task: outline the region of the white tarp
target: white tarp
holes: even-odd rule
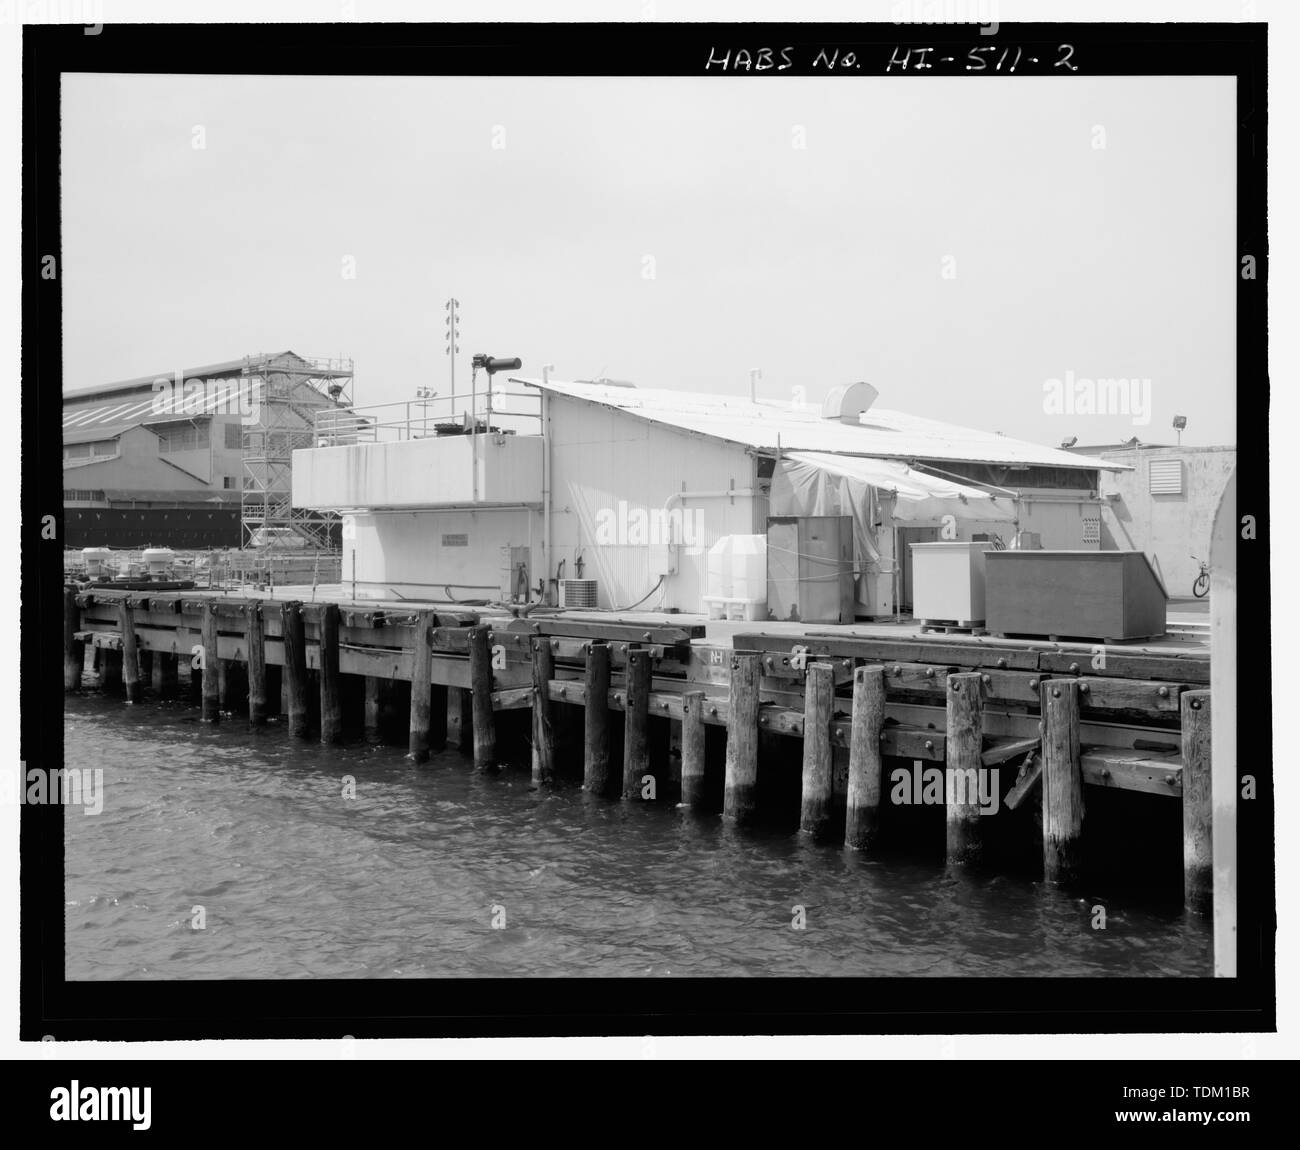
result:
[[[891,522],[934,521],[951,514],[955,519],[980,522],[1015,521],[1016,510],[1010,496],[995,496],[984,490],[917,471],[901,461],[810,452],[789,452],[777,462],[770,495],[770,514],[777,516],[800,515],[852,515],[859,562],[869,570],[878,570],[877,522],[888,528],[881,515],[880,498],[892,492]]]

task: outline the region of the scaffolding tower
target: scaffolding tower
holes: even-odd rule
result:
[[[330,552],[339,551],[339,516],[335,513],[292,507],[292,451],[315,446],[313,429],[316,412],[328,408],[352,407],[353,363],[350,359],[318,359],[284,353],[245,357],[240,382],[249,388],[255,402],[256,418],[242,425],[241,546],[268,556],[307,548]]]

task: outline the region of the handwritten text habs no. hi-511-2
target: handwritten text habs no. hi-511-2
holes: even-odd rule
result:
[[[886,74],[935,72],[947,74],[990,73],[1011,75],[1020,72],[1077,72],[1078,66],[1073,60],[1075,50],[1072,44],[996,45],[984,43],[965,46],[891,46],[827,47],[797,50],[794,46],[769,47],[710,47],[705,63],[704,72],[738,74],[795,72],[799,74],[859,72]]]

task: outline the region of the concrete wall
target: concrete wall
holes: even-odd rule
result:
[[[1102,495],[1115,494],[1117,498],[1104,504],[1102,518],[1102,542],[1107,549],[1133,549],[1146,551],[1172,598],[1188,598],[1200,566],[1190,557],[1208,558],[1214,513],[1236,462],[1235,447],[1174,447],[1132,447],[1102,452],[1103,457],[1134,465],[1133,472],[1105,472],[1102,476]],[[1172,459],[1181,461],[1183,490],[1179,495],[1154,495],[1149,493],[1149,464],[1152,459]]]
[[[468,504],[475,501],[477,473],[477,500],[489,503],[540,503],[542,470],[542,440],[540,436],[478,435],[477,449],[469,436],[453,436],[326,447],[293,452],[293,506],[312,509],[379,508],[431,508],[441,505]]]
[[[499,600],[502,580],[502,546],[528,547],[535,514],[525,509],[487,509],[475,511],[411,511],[361,512],[345,516],[343,528],[342,579],[349,590],[355,576],[358,597],[383,597],[394,592],[407,598]],[[530,583],[535,587],[539,574],[530,570]],[[444,593],[444,585],[451,585],[451,596]]]

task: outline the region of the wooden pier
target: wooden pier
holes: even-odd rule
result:
[[[989,836],[1010,819],[1040,829],[1043,876],[1072,884],[1083,869],[1089,795],[1099,790],[1151,795],[1181,803],[1185,903],[1202,912],[1210,900],[1210,659],[1207,651],[1070,645],[947,634],[862,635],[854,630],[760,630],[710,638],[703,623],[561,613],[526,616],[425,604],[283,601],[201,591],[160,592],[67,588],[64,598],[65,690],[80,689],[87,654],[93,653],[101,690],[123,692],[127,703],[183,695],[179,669],[188,668],[189,697],[209,724],[239,718],[257,726],[279,717],[293,737],[335,743],[351,729],[376,739],[384,713],[406,712],[409,759],[418,764],[443,747],[461,747],[482,770],[506,756],[530,764],[534,786],[547,786],[580,761],[582,785],[595,796],[677,803],[743,824],[757,817],[761,798],[799,791],[798,830],[819,842],[832,837],[857,850],[875,850],[891,801],[891,771],[902,764],[940,767],[945,779],[946,858],[954,865],[981,864]],[[995,818],[982,817],[979,787],[991,768],[1001,768]]]

